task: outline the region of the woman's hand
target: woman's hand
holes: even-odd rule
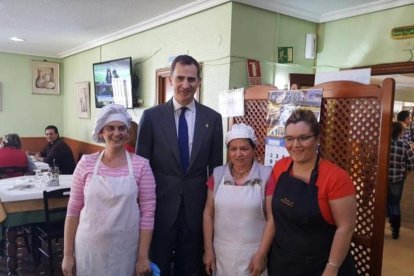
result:
[[[150,262],[149,258],[145,257],[147,258],[141,257],[143,258],[138,258],[135,269],[136,269],[136,275],[139,276],[152,275],[151,273]]]
[[[338,272],[338,268],[334,266],[327,264],[323,273],[322,276],[337,276]]]
[[[265,256],[259,253],[256,253],[251,260],[251,261],[248,267],[248,271],[250,272],[252,276],[259,276],[263,270],[264,270],[266,265],[265,262]]]
[[[62,271],[65,276],[71,276],[75,275],[75,260],[74,256],[69,255],[63,257],[62,266]]]
[[[207,274],[210,275],[215,271],[216,267],[216,262],[215,255],[213,251],[214,250],[206,250],[204,254],[203,261],[205,265],[205,269]]]

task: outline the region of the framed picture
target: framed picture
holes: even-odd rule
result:
[[[52,63],[37,61],[32,61],[32,94],[43,94],[58,95],[60,94],[59,81],[59,63]]]
[[[78,118],[90,118],[90,91],[89,87],[90,85],[88,81],[84,81],[86,82],[80,82],[76,83],[76,101],[78,116]]]

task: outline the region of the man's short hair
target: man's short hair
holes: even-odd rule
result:
[[[403,122],[404,121],[410,116],[410,112],[407,110],[404,110],[400,111],[397,115],[397,121]]]
[[[198,62],[192,57],[188,55],[178,55],[173,61],[171,65],[171,75],[172,75],[175,69],[177,63],[179,63],[185,65],[195,65],[197,69],[197,76],[199,80],[200,78],[200,66]]]
[[[391,138],[394,140],[398,139],[401,134],[403,133],[404,127],[402,122],[398,121],[396,122],[392,122],[392,131]]]
[[[55,126],[53,125],[49,125],[45,128],[45,133],[46,131],[46,130],[51,129],[53,129],[57,135],[58,133],[59,135],[58,128]]]

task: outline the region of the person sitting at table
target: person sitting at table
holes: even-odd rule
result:
[[[57,166],[62,174],[72,174],[74,170],[75,166],[75,162],[72,151],[68,145],[59,137],[59,133],[57,127],[52,125],[50,125],[45,128],[45,133],[48,144],[44,147],[42,151],[36,153],[32,153],[35,159],[42,162],[48,163],[50,167]]]
[[[105,143],[105,149],[101,152],[83,155],[74,172],[67,212],[64,235],[64,253],[62,268],[64,275],[98,275],[102,276],[125,275],[145,275],[150,272],[149,247],[151,242],[154,220],[156,198],[155,193],[155,179],[148,160],[132,153],[127,152],[124,147],[129,138],[128,129],[131,123],[131,117],[124,106],[117,104],[110,104],[102,108],[96,120],[92,138],[99,143]]]
[[[22,145],[20,138],[18,134],[12,133],[14,134],[5,134],[1,142],[0,151],[0,168],[10,167],[19,168],[21,169],[18,171],[11,171],[1,175],[0,174],[0,178],[6,178],[20,176],[26,173],[32,173],[36,167],[33,162],[23,150],[21,149]]]

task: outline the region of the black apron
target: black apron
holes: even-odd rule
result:
[[[294,177],[290,174],[293,164],[293,160],[286,172],[283,172],[279,178],[272,200],[272,210],[276,231],[269,259],[269,275],[294,276],[321,276],[327,264],[334,235],[336,230],[336,226],[327,223],[321,214],[318,202],[318,190],[316,183],[318,172],[318,166],[319,156],[318,156],[313,170],[311,176],[309,184],[299,179]],[[355,267],[352,256],[348,253],[338,273],[340,276],[344,275],[349,276],[356,275]]]

